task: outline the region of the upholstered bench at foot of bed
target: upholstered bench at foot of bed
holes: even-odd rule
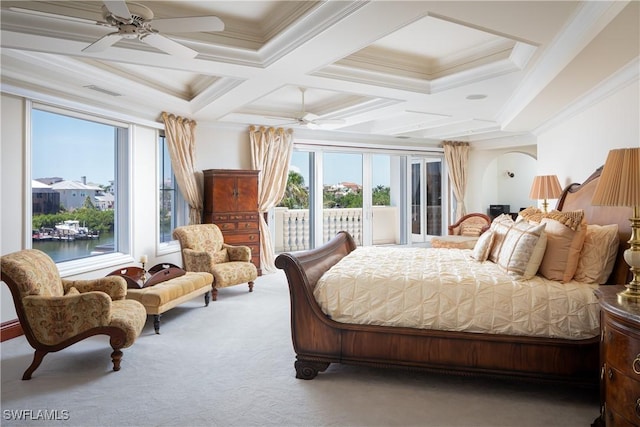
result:
[[[436,248],[446,248],[469,249],[473,249],[479,237],[474,237],[455,235],[448,235],[446,236],[439,236],[431,238],[431,247]]]
[[[160,319],[162,313],[199,295],[204,294],[205,306],[209,306],[210,292],[212,289],[213,275],[206,272],[188,272],[183,275],[154,285],[149,287],[138,289],[127,288],[127,299],[131,299],[139,301],[145,308],[148,315],[154,315],[154,330],[159,335]]]

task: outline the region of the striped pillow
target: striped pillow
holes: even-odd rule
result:
[[[547,240],[545,230],[546,224],[538,224],[532,225],[523,220],[519,222],[514,223],[505,236],[499,252],[497,264],[501,268],[511,276],[517,278],[530,279],[536,274],[541,263],[545,252]]]
[[[508,231],[514,224],[514,222],[511,216],[506,214],[502,214],[495,218],[492,222],[490,229],[494,234],[493,241],[489,254],[488,259],[494,263],[498,261],[498,256],[505,237]]]

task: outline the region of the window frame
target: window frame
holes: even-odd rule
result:
[[[170,155],[168,160],[171,164],[171,168],[174,196],[173,200],[174,204],[172,214],[175,227],[188,224],[189,220],[188,215],[188,205],[181,192],[178,186],[170,157]],[[174,253],[180,251],[180,246],[178,241],[174,239],[164,242],[159,241],[161,237],[160,214],[160,197],[157,198],[157,233],[156,243],[158,255],[164,255]],[[157,137],[157,163],[158,179],[163,173],[164,147],[161,147],[161,143],[166,146],[167,142],[164,130],[159,130]],[[158,196],[161,190],[158,186]],[[156,181],[160,184],[160,178]]]
[[[23,223],[24,247],[32,249],[31,228],[33,214],[32,209],[32,188],[31,184],[32,174],[32,152],[33,148],[32,129],[33,123],[31,114],[34,109],[100,123],[116,127],[118,133],[127,133],[116,138],[115,161],[116,209],[114,218],[115,224],[115,241],[117,250],[116,252],[55,263],[61,276],[69,276],[132,262],[134,258],[131,254],[132,239],[131,228],[131,184],[133,133],[133,123],[112,118],[107,114],[86,108],[80,109],[69,106],[27,99],[25,103],[25,123],[24,192],[24,216]]]

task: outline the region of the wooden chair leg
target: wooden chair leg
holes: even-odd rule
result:
[[[22,379],[25,380],[30,380],[33,373],[40,365],[44,357],[48,352],[40,350],[36,350],[34,354],[34,357],[32,363],[24,373]]]
[[[248,281],[249,291],[249,292],[253,292],[254,283],[255,282],[251,281],[249,283]]]
[[[160,331],[160,319],[161,315],[159,314],[155,315],[154,314],[154,318],[153,322],[154,328],[156,334],[160,334],[159,329]]]
[[[120,369],[120,363],[122,358],[123,352],[119,349],[114,349],[114,350],[111,354],[111,356],[113,364],[113,371],[119,371]]]
[[[218,290],[214,287],[211,292],[211,300],[213,301],[217,301],[217,298]]]
[[[209,291],[204,294],[205,307],[208,307],[210,300],[210,293]]]

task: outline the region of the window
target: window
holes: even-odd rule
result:
[[[44,105],[34,105],[31,109],[31,199],[32,246],[45,252],[57,263],[73,261],[118,252],[128,252],[127,189],[128,171],[123,165],[127,165],[128,125]]]
[[[185,202],[177,186],[176,180],[174,175],[165,134],[161,132],[158,139],[159,147],[159,181],[158,185],[159,191],[159,243],[167,243],[173,241],[172,230],[178,226],[187,224],[187,214],[188,210]]]

